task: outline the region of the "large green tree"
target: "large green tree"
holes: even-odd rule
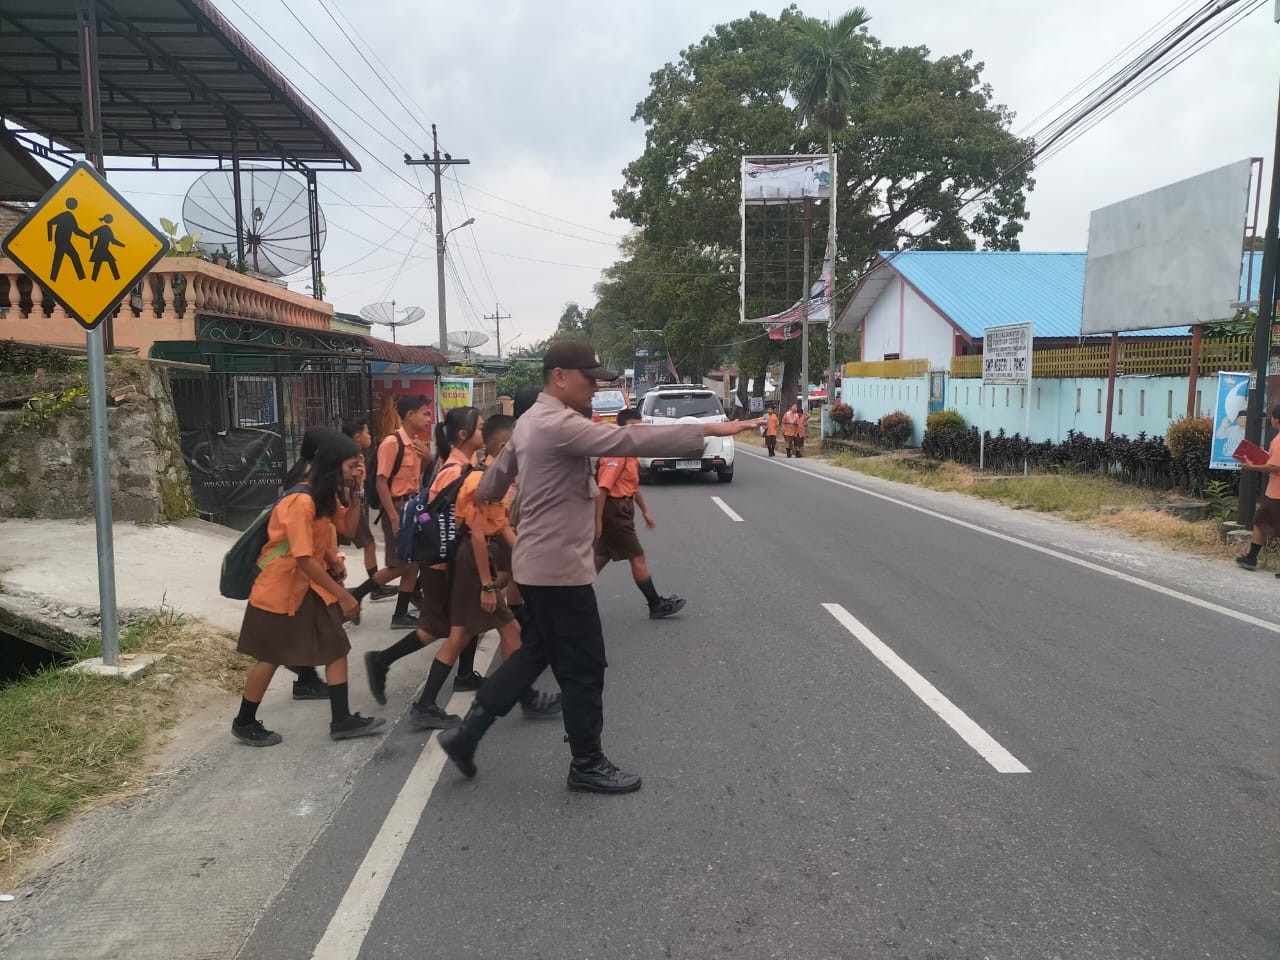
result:
[[[796,25],[802,16],[793,6],[776,18],[757,13],[720,26],[651,76],[650,91],[632,117],[646,127],[646,149],[624,169],[624,185],[614,193],[615,215],[637,226],[621,260],[604,276],[597,295],[646,320],[635,325],[665,330],[665,343],[684,373],[736,357],[747,375],[761,375],[768,362],[784,359],[790,372],[798,368],[799,342],[776,343],[737,323],[740,159],[745,154],[825,153],[827,132],[800,120],[789,95],[796,81]],[[1026,215],[1025,194],[1033,185],[1028,164],[1013,171],[979,202],[963,208],[965,199],[1016,165],[1031,146],[1010,133],[1011,112],[996,102],[971,51],[934,58],[926,47],[887,47],[867,33],[856,40],[876,81],[878,97],[850,99],[845,126],[833,132],[832,146],[839,159],[838,203],[840,303],[847,299],[850,284],[877,251],[915,245],[933,249],[1014,249]],[[816,326],[810,343],[817,357],[825,353],[825,331]],[[821,237],[827,221],[814,218],[814,235]]]

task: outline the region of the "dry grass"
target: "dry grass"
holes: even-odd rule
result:
[[[67,814],[131,795],[144,788],[149,753],[160,745],[160,734],[181,718],[200,695],[210,689],[236,693],[242,683],[248,660],[235,653],[232,637],[167,611],[131,627],[121,638],[122,652],[160,654],[163,658],[135,682],[88,676],[53,668],[0,687],[0,882],[15,875],[22,857],[40,846],[53,825]],[[95,642],[77,652],[81,657],[97,655]]]
[[[919,459],[915,452],[890,452],[880,456],[864,457],[843,453],[830,457],[829,463],[879,478],[949,492],[957,492],[998,502],[1013,508],[1035,510],[1120,531],[1134,537],[1209,557],[1230,558],[1240,550],[1223,542],[1216,521],[1188,521],[1156,509],[1166,499],[1160,492],[1129,486],[1099,477],[1057,473],[1006,477],[982,475],[972,468],[949,462],[940,462],[935,470],[908,465]],[[1259,566],[1280,568],[1280,557],[1264,550]]]

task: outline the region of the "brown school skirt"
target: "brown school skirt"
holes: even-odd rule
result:
[[[420,565],[417,583],[422,592],[422,603],[417,627],[435,640],[444,639],[449,635],[451,627],[450,603],[451,599],[452,576],[450,569],[437,569],[424,565]]]
[[[642,556],[644,551],[637,535],[635,523],[635,502],[633,497],[619,498],[609,497],[605,503],[602,516],[602,534],[595,544],[597,567],[612,561],[627,561]]]
[[[497,629],[514,619],[505,599],[505,591],[497,591],[497,607],[491,614],[483,610],[480,599],[482,582],[476,567],[473,547],[469,535],[461,540],[453,566],[453,576],[451,614],[452,625],[465,627],[472,636]],[[498,538],[498,542],[489,541],[489,560],[491,572],[496,578],[500,573],[510,577],[509,551],[505,550],[505,542]],[[504,554],[508,557],[504,565]]]
[[[375,542],[374,536],[370,524],[369,508],[367,502],[362,500],[359,524],[353,538],[349,539],[339,534],[339,544],[344,545],[352,545],[361,549]]]
[[[1280,536],[1280,499],[1270,498],[1264,495],[1259,499],[1253,523],[1253,529],[1262,531],[1267,539]]]
[[[296,613],[292,616],[265,611],[250,604],[246,607],[236,651],[267,663],[292,666],[323,666],[334,662],[349,654],[350,644],[344,629],[339,604],[326,605],[314,590],[308,589]]]

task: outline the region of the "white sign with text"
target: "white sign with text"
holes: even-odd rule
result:
[[[983,384],[1028,386],[1031,378],[1033,339],[1031,323],[985,327],[983,342]]]

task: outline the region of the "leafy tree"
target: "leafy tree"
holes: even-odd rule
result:
[[[826,134],[812,125],[803,128],[787,99],[796,77],[795,22],[802,18],[793,6],[775,19],[759,12],[721,25],[652,75],[650,91],[632,117],[646,126],[646,149],[625,168],[623,186],[614,193],[615,215],[637,226],[621,261],[607,271],[597,291],[601,302],[633,319],[635,327],[664,329],[666,345],[681,369],[707,368],[736,355],[746,376],[761,376],[767,363],[785,360],[789,378],[799,365],[799,343],[758,339],[759,329],[738,325],[739,163],[743,154],[821,153]],[[1008,175],[980,203],[961,212],[964,197],[991,182],[1025,156],[1030,145],[1009,133],[1012,114],[995,100],[971,51],[934,58],[926,47],[886,47],[868,33],[855,37],[879,90],[878,98],[854,98],[843,127],[832,134],[832,147],[839,158],[838,221],[841,248],[838,277],[848,278],[836,294],[847,298],[849,283],[878,250],[900,248],[927,224],[935,226],[922,246],[932,249],[1014,249],[1026,215],[1025,194],[1033,186],[1028,165]],[[811,328],[811,355],[825,356],[825,329]],[[827,227],[823,210],[812,225],[816,237]]]
[[[540,386],[544,380],[540,362],[525,358],[518,358],[513,360],[507,370],[498,377],[497,384],[498,394],[513,397],[520,388],[530,386]]]

